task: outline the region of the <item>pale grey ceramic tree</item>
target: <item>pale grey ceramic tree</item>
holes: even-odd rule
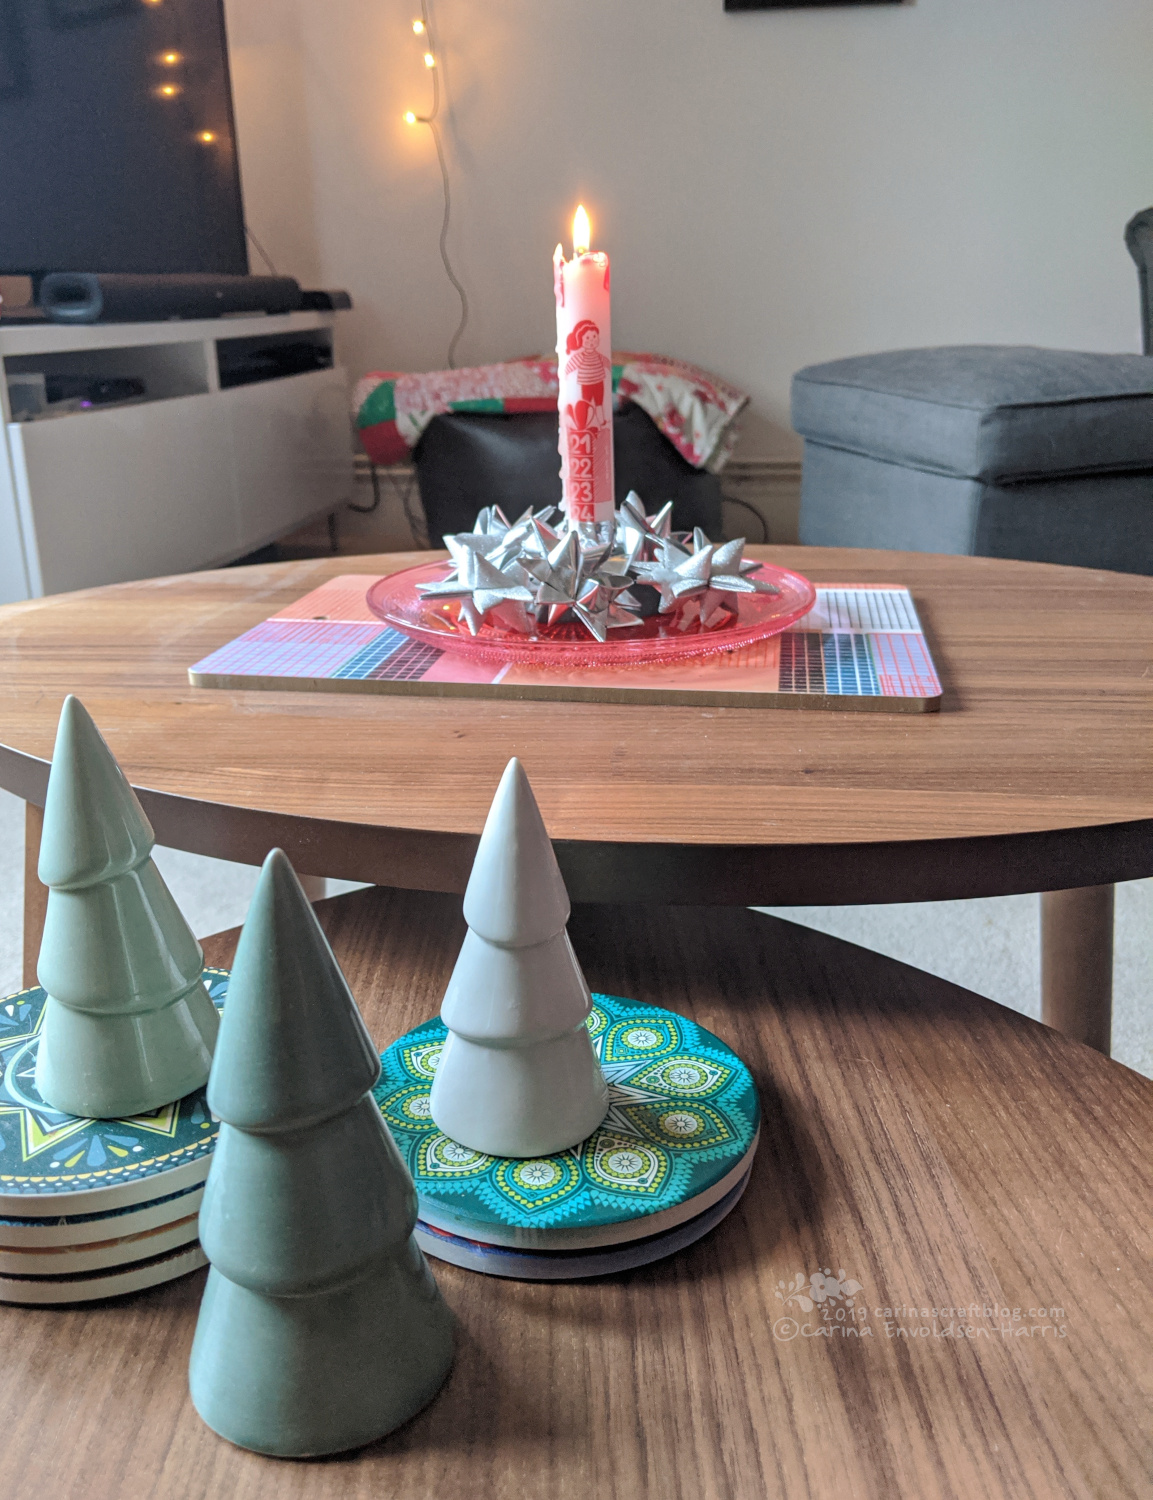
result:
[[[38,874],[50,891],[37,975],[47,995],[35,1076],[40,1097],[57,1109],[79,1116],[120,1118],[154,1110],[202,1086],[208,1075],[218,1027],[218,1015],[201,981],[202,952],[151,859],[155,835],[137,799],[93,721],[78,699],[69,695],[62,707],[48,785]]]
[[[238,945],[208,1090],[208,1104],[222,1123],[200,1213],[200,1240],[211,1264],[191,1354],[190,1385],[194,1405],[209,1427],[238,1446],[281,1456],[313,1456],[355,1448],[385,1434],[418,1412],[440,1388],[452,1361],[453,1322],[412,1234],[418,1209],[412,1180],[369,1090],[379,1077],[381,1063],[346,982],[286,856],[276,849],[266,859]]]
[[[496,1156],[529,1157],[550,1155],[585,1140],[603,1120],[608,1106],[607,1088],[585,1025],[592,999],[565,929],[571,905],[526,772],[515,757],[505,769],[485,824],[463,903],[468,929],[440,1013],[449,1033],[431,1091],[431,1117],[443,1132],[462,1145]]]

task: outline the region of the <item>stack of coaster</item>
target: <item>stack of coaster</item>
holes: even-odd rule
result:
[[[203,1088],[156,1112],[117,1121],[81,1119],[48,1108],[35,1090],[34,1071],[45,997],[43,989],[29,989],[0,1001],[0,1302],[65,1303],[108,1297],[170,1280],[207,1263],[197,1240],[198,1209],[217,1134]],[[227,971],[209,969],[203,974],[212,999],[220,1010],[227,987]]]
[[[432,1119],[428,1095],[447,1033],[441,1021],[430,1021],[399,1039],[382,1055],[382,1076],[374,1095],[414,1178],[419,1198],[418,1242],[429,1255],[485,1273],[523,1279],[571,1279],[612,1273],[660,1259],[701,1238],[733,1209],[747,1184],[759,1136],[759,1102],[749,1070],[718,1037],[669,1011],[597,993],[587,1024],[609,1086],[610,1109],[601,1126],[583,1144],[555,1156],[530,1160],[492,1157],[463,1147],[439,1131]]]

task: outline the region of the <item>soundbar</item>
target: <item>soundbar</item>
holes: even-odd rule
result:
[[[294,278],[276,276],[195,274],[151,275],[54,272],[43,275],[38,290],[38,302],[48,320],[65,323],[128,322],[210,318],[233,313],[288,313],[302,307],[301,287]]]

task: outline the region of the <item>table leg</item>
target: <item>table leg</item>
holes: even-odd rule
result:
[[[23,910],[23,985],[30,988],[37,984],[36,969],[46,914],[48,891],[39,881],[37,873],[44,814],[43,809],[26,802]]]
[[[1041,893],[1041,963],[1042,1021],[1064,1034],[1109,1056],[1111,1049],[1114,889],[1113,884]]]

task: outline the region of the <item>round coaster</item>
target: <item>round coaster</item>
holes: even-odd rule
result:
[[[650,1236],[695,1217],[724,1197],[745,1175],[757,1145],[760,1106],[750,1073],[736,1054],[714,1035],[666,1009],[596,993],[587,1025],[609,1086],[610,1106],[604,1122],[585,1142],[559,1155],[538,1159],[497,1158],[464,1148],[436,1129],[428,1105],[432,1080],[447,1033],[440,1019],[429,1021],[395,1042],[382,1056],[382,1076],[374,1094],[419,1191],[419,1216],[426,1225],[474,1241],[523,1249],[576,1251]]]
[[[128,1266],[116,1267],[79,1276],[0,1276],[0,1302],[28,1304],[58,1304],[97,1300],[147,1288],[182,1276],[207,1264],[207,1259],[198,1242],[187,1247]]]
[[[672,1229],[619,1247],[596,1249],[573,1253],[565,1251],[526,1251],[472,1241],[418,1221],[414,1235],[427,1255],[484,1274],[527,1280],[558,1280],[581,1279],[625,1271],[662,1259],[684,1248],[706,1235],[730,1213],[745,1191],[751,1174],[751,1168],[725,1196],[702,1214]]]
[[[113,1266],[133,1264],[191,1243],[198,1237],[198,1213],[194,1212],[182,1219],[128,1236],[74,1246],[64,1245],[41,1247],[0,1248],[0,1275],[73,1275]]]
[[[0,1213],[20,1218],[102,1213],[128,1205],[150,1202],[205,1181],[217,1133],[202,1088],[159,1111],[115,1121],[82,1119],[52,1110],[35,1090],[34,1072],[46,992],[36,987],[0,1000]],[[227,971],[206,968],[203,978],[218,1009],[222,1008],[228,981]]]
[[[21,1217],[0,1218],[0,1248],[20,1249],[29,1247],[76,1246],[121,1238],[169,1225],[198,1212],[204,1189],[201,1183],[144,1204],[115,1209],[110,1212],[35,1218]]]

